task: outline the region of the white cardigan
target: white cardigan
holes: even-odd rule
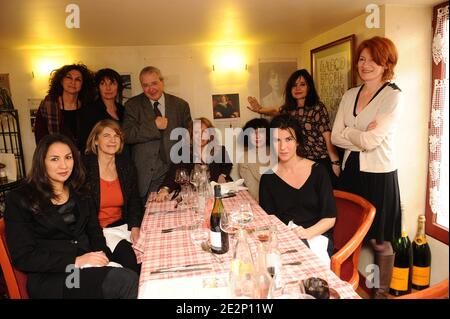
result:
[[[342,97],[332,130],[331,140],[333,144],[345,149],[342,168],[345,169],[345,163],[351,151],[360,151],[360,170],[365,172],[380,173],[391,172],[397,169],[394,142],[394,135],[399,119],[402,97],[401,90],[394,84],[389,84],[383,88],[373,100],[355,117],[353,115],[354,105],[360,86],[348,90]],[[367,126],[375,120],[377,124],[375,129],[366,132]]]

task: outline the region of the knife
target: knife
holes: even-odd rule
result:
[[[202,263],[200,264],[183,266],[179,266],[166,268],[163,268],[150,272],[150,274],[164,273],[173,272],[184,272],[191,271],[206,270],[210,270],[212,269],[210,264],[208,263]],[[209,267],[205,266],[209,264]]]

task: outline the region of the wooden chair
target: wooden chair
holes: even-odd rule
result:
[[[449,297],[449,280],[448,278],[444,280],[435,285],[422,290],[413,292],[409,294],[401,296],[394,298],[395,299],[448,299]]]
[[[356,291],[359,283],[359,277],[358,268],[360,252],[363,240],[370,228],[375,216],[375,207],[369,202],[360,196],[350,193],[342,191],[334,190],[334,195],[337,208],[337,213],[333,236],[334,242],[334,253],[331,259],[331,269],[339,278],[350,283]]]
[[[26,285],[27,278],[25,274],[19,271],[12,266],[6,244],[5,235],[5,225],[2,217],[0,220],[0,264],[6,284],[8,292],[9,297],[12,299],[28,299],[28,295]]]

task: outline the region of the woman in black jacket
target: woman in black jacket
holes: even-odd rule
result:
[[[28,276],[27,287],[30,298],[137,298],[138,277],[132,270],[107,266],[112,257],[100,228],[93,202],[85,190],[85,173],[80,161],[79,153],[71,139],[63,135],[56,134],[45,136],[38,145],[33,157],[32,168],[24,184],[20,188],[7,193],[5,216],[6,239],[13,265]]]
[[[86,146],[87,139],[92,129],[97,122],[104,119],[111,119],[122,123],[123,119],[124,107],[119,101],[119,97],[122,95],[123,87],[123,82],[121,77],[118,72],[109,68],[105,68],[96,72],[94,80],[96,89],[98,93],[97,99],[92,103],[81,109],[81,116],[83,120],[80,124],[79,144],[78,145],[81,152],[84,153]]]
[[[97,123],[92,130],[86,143],[87,147],[83,160],[87,173],[87,179],[101,226],[105,235],[108,246],[111,250],[115,259],[124,266],[139,272],[141,267],[137,264],[136,256],[131,245],[138,240],[144,210],[141,203],[137,187],[137,176],[135,167],[128,157],[121,155],[124,143],[123,135],[119,125],[116,121],[108,119]]]

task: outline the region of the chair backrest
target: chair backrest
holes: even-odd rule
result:
[[[359,280],[358,267],[360,252],[363,240],[370,228],[375,216],[375,207],[369,202],[360,196],[343,191],[335,190],[334,193],[337,209],[337,213],[333,236],[334,242],[334,253],[331,259],[331,269],[335,272],[337,276],[346,281],[350,282],[355,289],[358,285]]]
[[[8,251],[6,244],[5,235],[5,226],[3,218],[0,218],[0,264],[6,284],[8,292],[8,294],[11,299],[29,299],[26,286],[27,282],[27,276],[23,273],[13,267],[11,263]]]
[[[429,287],[425,289],[408,294],[395,298],[393,299],[448,299],[449,297],[449,280],[448,278],[444,280],[435,285]]]

